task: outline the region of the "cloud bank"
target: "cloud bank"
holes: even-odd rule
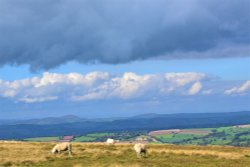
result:
[[[8,64],[12,65],[29,64],[32,70],[45,69],[49,69],[60,65],[70,61],[76,61],[82,63],[104,63],[115,64],[151,58],[162,57],[166,59],[195,58],[219,58],[230,57],[249,56],[250,36],[249,28],[250,26],[250,17],[249,13],[250,3],[248,0],[235,0],[231,1],[225,0],[220,1],[214,0],[191,0],[187,1],[175,0],[128,0],[124,1],[120,0],[61,0],[57,1],[47,0],[40,1],[26,0],[0,0],[0,65]]]
[[[225,90],[225,94],[230,94],[228,95],[233,94],[244,94],[250,91],[250,80],[247,81],[242,84],[243,85],[236,86],[232,88]]]
[[[9,99],[13,101],[27,103],[40,103],[48,101],[56,101],[54,100],[76,102],[76,101],[117,100],[127,101],[132,100],[153,100],[160,101],[169,97],[180,98],[190,96],[212,96],[217,94],[224,95],[228,95],[240,93],[245,94],[249,93],[250,88],[249,86],[249,80],[239,86],[234,87],[230,87],[225,83],[206,74],[193,72],[181,73],[150,74],[140,75],[131,72],[127,72],[122,74],[112,74],[105,72],[93,72],[85,74],[75,73],[62,74],[45,72],[42,77],[35,77],[12,81],[8,81],[0,80],[0,97]]]

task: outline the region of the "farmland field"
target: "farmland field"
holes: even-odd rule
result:
[[[222,145],[243,146],[250,146],[250,128],[248,127],[240,128],[234,127],[230,126],[232,127],[209,128],[199,129],[179,130],[179,132],[172,133],[171,134],[169,129],[167,132],[163,130],[161,135],[161,131],[156,131],[154,136],[154,132],[151,132],[152,136],[156,138],[158,140],[163,143],[191,145]],[[201,132],[199,133],[196,132]]]
[[[103,142],[107,140],[107,138],[113,138],[113,139],[125,142],[134,141],[138,138],[143,138],[152,143],[164,143],[168,144],[189,145],[217,145],[246,146],[250,146],[250,128],[248,127],[238,128],[240,127],[229,126],[231,127],[207,128],[192,129],[164,130],[156,131],[152,131],[148,133],[145,131],[130,131],[102,133],[92,133],[81,135],[75,136],[72,142]],[[57,137],[50,137],[28,138],[22,140],[22,141],[39,142],[45,142],[56,141],[61,140],[63,136]]]
[[[76,142],[91,142],[99,140],[105,141],[105,139],[112,136],[113,138],[114,133],[93,133],[89,134],[77,137],[73,140]]]
[[[121,131],[123,132],[109,133],[92,133],[81,135],[74,136],[73,142],[103,142],[107,140],[107,138],[113,138],[117,140],[125,141],[132,140],[137,137],[142,135],[146,135],[148,133],[145,131]],[[29,138],[21,139],[21,141],[41,142],[56,141],[57,141],[63,138],[63,136],[59,136],[55,137],[43,137]]]
[[[61,138],[59,137],[39,137],[35,138],[26,138],[25,141],[35,142],[36,141],[41,142],[56,141],[57,141]]]
[[[250,163],[250,148],[244,147],[213,146],[183,146],[160,144],[150,144],[148,147],[148,156],[145,158],[137,158],[133,149],[133,144],[124,144],[106,145],[103,143],[73,143],[73,157],[69,157],[66,152],[59,155],[53,155],[49,152],[55,143],[49,142],[0,142],[0,166],[16,166],[53,167],[63,166],[72,167],[83,167],[87,166],[100,167],[104,166],[111,167],[138,167],[142,166],[145,167],[149,166],[162,167],[192,167],[196,166],[203,167],[247,167]]]

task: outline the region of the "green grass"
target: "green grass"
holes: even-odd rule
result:
[[[35,138],[28,138],[24,139],[24,141],[35,142],[46,142],[53,141],[57,141],[61,138],[59,137],[39,137]]]
[[[74,140],[74,142],[91,142],[96,140],[96,137],[84,136],[79,136],[81,137],[76,137]]]
[[[94,137],[103,137],[108,136],[112,136],[116,133],[94,133],[90,134],[87,134],[87,136]]]
[[[240,139],[246,140],[250,140],[250,134],[245,134],[247,135],[242,135],[241,134]]]
[[[101,141],[105,141],[106,139],[107,138],[111,136],[114,136],[114,133],[92,133],[90,134],[89,134],[81,136],[75,137],[74,142],[86,142]]]
[[[157,139],[164,143],[176,143],[181,142],[187,140],[192,140],[196,137],[200,137],[204,135],[192,134],[166,134],[164,135],[157,135],[155,136],[156,138]]]

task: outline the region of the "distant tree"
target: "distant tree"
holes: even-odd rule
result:
[[[218,131],[216,129],[212,129],[211,131],[212,133],[216,133]]]

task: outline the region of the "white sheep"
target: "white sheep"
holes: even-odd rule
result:
[[[72,147],[70,142],[62,142],[64,143],[59,143],[53,147],[52,151],[50,151],[54,154],[59,153],[62,151],[68,151],[69,155],[72,156]]]
[[[142,143],[136,143],[134,146],[134,151],[135,149],[138,159],[140,156],[141,158],[142,152],[145,158],[147,154],[147,145]]]
[[[115,140],[110,138],[109,137],[106,141],[107,144],[114,144],[115,142]]]

